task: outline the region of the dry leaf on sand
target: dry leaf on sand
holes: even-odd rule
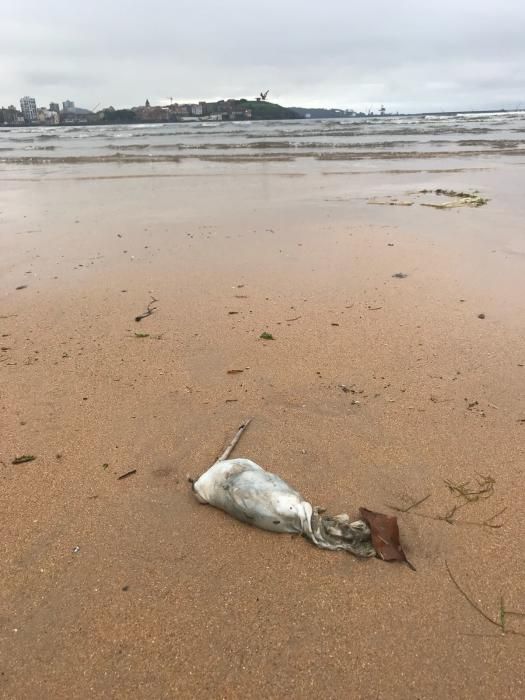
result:
[[[360,514],[362,519],[367,523],[371,530],[372,544],[377,553],[378,557],[386,561],[399,561],[406,562],[409,567],[415,571],[415,567],[408,561],[400,543],[398,523],[396,517],[383,514],[372,511],[365,508],[360,508]]]

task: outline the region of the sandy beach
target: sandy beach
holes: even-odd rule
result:
[[[372,171],[344,161],[133,163],[5,166],[0,174],[0,505],[0,696],[9,699],[138,698],[516,698],[524,694],[525,612],[525,494],[525,260],[523,159],[501,156],[497,163],[476,159],[418,163],[388,160]],[[303,539],[255,530],[195,501],[187,480],[210,466],[244,418],[255,418],[235,451],[278,473],[316,505],[357,515],[360,505],[397,516],[406,553],[416,568],[317,550]],[[421,206],[421,189],[477,190],[490,201],[484,206],[443,210]],[[489,494],[467,504],[445,484],[477,484],[490,476]],[[409,207],[370,204],[394,199],[413,202]],[[153,296],[155,313],[136,323]],[[35,456],[32,462],[11,464],[21,455]]]

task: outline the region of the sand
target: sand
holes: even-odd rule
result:
[[[306,698],[515,698],[522,695],[525,636],[525,617],[506,615],[505,633],[478,613],[453,584],[446,567],[483,612],[498,623],[502,596],[506,610],[525,612],[524,516],[525,416],[525,240],[523,232],[522,167],[514,161],[497,169],[443,167],[440,172],[350,173],[351,165],[320,163],[209,164],[197,161],[183,165],[72,166],[4,172],[0,190],[0,361],[1,483],[0,696],[7,698]],[[399,517],[402,540],[416,573],[403,566],[317,550],[303,539],[258,531],[194,500],[186,477],[204,472],[248,415],[255,419],[235,451],[278,473],[312,501],[331,510],[357,514],[359,505],[390,513],[428,495],[426,502]],[[491,200],[484,208],[443,211],[423,207],[369,206],[369,197],[406,199],[415,190],[436,187],[479,190]],[[466,482],[481,474],[495,478],[493,496],[461,508],[452,524],[438,519],[459,503],[443,481]],[[152,296],[157,299],[155,313],[136,324]],[[25,453],[37,458],[15,466],[12,459]],[[476,525],[504,508],[491,527]],[[264,330],[276,339],[259,339]]]

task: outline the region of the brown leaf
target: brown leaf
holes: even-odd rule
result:
[[[245,370],[241,369],[231,369],[226,371],[228,372],[226,373],[231,374],[236,374],[241,373]]]
[[[367,523],[371,530],[372,544],[377,553],[378,557],[386,561],[401,561],[406,562],[411,569],[415,571],[415,567],[408,561],[400,543],[398,523],[396,517],[383,514],[372,511],[365,508],[360,508],[360,517]]]

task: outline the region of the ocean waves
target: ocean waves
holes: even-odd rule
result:
[[[208,162],[240,163],[291,160],[306,158],[321,160],[416,160],[446,158],[516,156],[525,155],[525,138],[519,138],[525,131],[525,114],[511,114],[458,116],[442,115],[396,117],[252,122],[190,122],[150,125],[107,125],[89,126],[0,128],[0,163],[17,165],[108,163],[176,163],[193,159]]]

